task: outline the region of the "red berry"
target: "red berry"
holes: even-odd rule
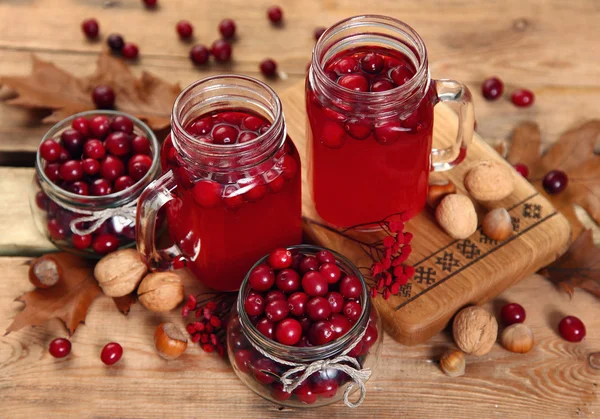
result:
[[[226,62],[230,60],[232,53],[232,49],[230,44],[228,41],[220,39],[213,42],[211,49],[211,53],[214,57],[217,62]]]
[[[69,152],[70,156],[68,159],[76,158],[80,157],[83,151],[84,142],[84,138],[82,134],[75,130],[70,128],[61,133],[61,142],[63,147]]]
[[[498,77],[492,77],[485,80],[482,84],[481,91],[482,89],[482,95],[488,100],[496,100],[502,95],[504,87],[503,83]]]
[[[309,297],[306,293],[302,292],[296,292],[289,296],[287,301],[290,313],[297,317],[301,317],[305,315],[306,305],[309,299]]]
[[[251,288],[257,291],[266,291],[272,288],[272,287],[275,282],[275,276],[273,270],[269,266],[265,264],[261,264],[254,268],[250,274],[248,281]]]
[[[270,339],[274,339],[274,323],[269,320],[266,318],[261,318],[256,325],[257,330],[262,334],[268,338]]]
[[[300,324],[297,320],[290,318],[283,320],[277,324],[275,332],[275,336],[277,341],[282,344],[291,346],[296,344],[300,339],[302,335],[302,328]]]
[[[124,58],[133,60],[137,58],[139,54],[139,50],[136,44],[130,42],[126,42],[128,43],[125,43],[121,51],[121,53]]]
[[[202,207],[207,208],[211,208],[216,206],[219,204],[221,196],[221,185],[215,181],[205,180],[201,180],[194,185],[192,193],[195,202]]]
[[[395,87],[393,83],[388,80],[379,80],[371,84],[370,91],[373,92],[380,92],[390,90],[394,88]]]
[[[209,59],[210,52],[206,46],[202,45],[194,45],[190,51],[190,59],[196,64],[201,65],[207,63]]]
[[[71,192],[80,195],[86,196],[89,194],[89,190],[88,185],[86,182],[82,181],[76,181],[69,185],[68,185],[66,189]]]
[[[92,98],[97,108],[102,109],[110,109],[114,107],[115,99],[115,94],[113,90],[110,86],[103,85],[99,85],[94,88],[92,94]]]
[[[50,342],[49,349],[49,353],[55,358],[62,358],[67,356],[71,351],[71,343],[69,340],[62,338],[56,338]]]
[[[331,263],[335,263],[336,261],[335,257],[330,251],[326,250],[321,250],[316,254],[316,258],[319,264]]]
[[[371,133],[373,128],[371,123],[365,120],[353,119],[349,119],[344,125],[344,129],[348,134],[354,138],[359,140],[363,140],[369,137]]]
[[[281,22],[283,18],[283,13],[282,9],[278,6],[272,6],[267,9],[267,16],[268,18],[271,22],[276,24]]]
[[[92,234],[82,235],[73,234],[71,238],[73,245],[76,249],[82,250],[87,248],[91,245],[92,241]]]
[[[271,77],[275,75],[277,70],[277,64],[274,60],[270,59],[264,59],[260,64],[260,70],[263,74],[264,75],[268,77]]]
[[[342,312],[345,301],[343,296],[339,293],[334,291],[328,293],[325,297],[327,300],[331,309],[332,314],[333,313],[338,313]]]
[[[131,177],[127,176],[121,176],[114,181],[114,192],[119,192],[128,188],[134,185],[136,183],[135,182]]]
[[[81,26],[82,30],[87,38],[90,39],[94,39],[98,37],[99,31],[99,25],[97,20],[92,18],[91,19],[87,19],[82,22]]]
[[[89,139],[84,145],[84,155],[90,158],[95,159],[100,159],[104,157],[106,153],[106,150],[101,140],[93,139]]]
[[[124,44],[124,40],[122,36],[118,34],[110,34],[107,39],[107,44],[111,50],[111,51],[115,53],[119,53],[122,51]]]
[[[100,172],[101,176],[105,179],[110,182],[125,174],[125,167],[122,161],[118,158],[109,155],[101,162]]]
[[[362,293],[362,285],[360,280],[355,276],[349,275],[342,279],[340,283],[340,287],[339,289],[341,294],[346,298],[358,298]]]
[[[379,126],[374,129],[376,141],[382,144],[391,144],[397,141],[402,135],[407,130],[402,127],[400,121],[391,121]]]
[[[395,84],[400,87],[410,80],[413,76],[413,72],[407,67],[402,65],[396,67],[390,71],[390,76]]]
[[[102,115],[94,116],[90,121],[90,130],[92,137],[100,139],[104,139],[110,130],[110,124],[109,120],[106,116]]]
[[[145,136],[137,135],[131,141],[131,146],[134,154],[140,154],[151,155],[151,147],[150,142]]]
[[[326,28],[324,27],[317,27],[314,31],[313,35],[316,42],[317,41],[318,41],[322,34],[325,32]]]
[[[188,39],[192,37],[193,35],[193,27],[191,23],[189,21],[185,20],[180,20],[176,25],[176,30],[178,34],[181,39]]]
[[[282,166],[282,173],[283,177],[287,180],[291,180],[295,177],[298,172],[298,163],[294,157],[288,154],[283,157]]]
[[[338,149],[344,145],[346,137],[344,128],[340,124],[335,121],[331,120],[326,120],[322,128],[320,140],[322,144],[326,146],[327,148]]]
[[[503,321],[507,326],[516,323],[522,323],[525,321],[526,315],[524,308],[520,304],[514,303],[510,303],[505,305],[504,305],[501,311],[501,316]]]
[[[44,172],[46,176],[47,176],[49,180],[55,183],[59,181],[60,180],[60,176],[59,172],[61,167],[60,163],[50,163],[52,164],[47,164],[44,169]]]
[[[62,240],[66,237],[67,231],[60,223],[57,219],[49,219],[47,223],[47,227],[48,233],[53,240]]]
[[[367,79],[363,75],[359,74],[349,74],[341,77],[338,81],[339,85],[348,89],[359,92],[369,92],[369,83]]]
[[[300,261],[299,268],[302,273],[306,273],[310,271],[314,271],[318,270],[319,266],[319,263],[317,259],[313,256],[306,256]]]
[[[300,276],[295,270],[291,269],[282,269],[277,275],[275,281],[275,286],[280,290],[284,292],[289,293],[294,292],[300,289]]]
[[[84,136],[89,136],[90,132],[90,127],[89,120],[85,117],[76,117],[72,122],[71,127],[77,131]]]
[[[236,30],[236,26],[234,21],[230,19],[224,19],[218,24],[218,29],[221,34],[225,39],[229,39],[234,37],[235,35]]]
[[[318,395],[312,391],[310,387],[307,383],[303,383],[294,390],[293,393],[299,401],[305,404],[312,404],[317,401]]]
[[[133,134],[134,129],[134,125],[132,120],[127,117],[123,115],[116,115],[110,124],[110,128],[114,131],[121,131],[128,134]]]
[[[382,56],[376,53],[367,53],[361,58],[360,62],[362,70],[368,73],[375,74],[381,72],[384,66],[384,61]]]
[[[326,279],[329,284],[335,284],[339,280],[341,276],[341,272],[338,266],[334,263],[324,263],[319,267],[319,271]]]
[[[144,154],[139,154],[141,155],[136,155],[131,158],[128,163],[128,173],[131,178],[136,182],[143,178],[150,169],[152,165],[152,160],[149,156]]]
[[[580,342],[585,338],[586,334],[586,329],[584,323],[578,318],[574,316],[565,316],[560,322],[558,328],[559,328],[559,332],[562,338],[570,342]]]
[[[51,139],[48,139],[41,143],[39,150],[40,156],[48,162],[53,162],[58,161],[60,156],[61,148],[60,144],[55,141]]]
[[[60,168],[59,173],[61,178],[66,181],[73,182],[79,180],[83,177],[83,170],[82,166],[81,161],[75,160],[69,160],[63,164]]]
[[[520,163],[516,163],[514,166],[515,170],[525,178],[527,179],[529,174],[529,170],[527,165]]]
[[[123,349],[121,345],[115,342],[111,342],[106,344],[102,350],[101,355],[101,359],[104,364],[108,365],[112,365],[118,362],[121,358],[123,354]]]
[[[344,57],[337,62],[335,66],[335,71],[340,74],[345,74],[356,73],[360,71],[359,63],[357,60],[351,57]]]
[[[100,169],[100,164],[97,160],[89,158],[85,158],[87,159],[82,160],[82,167],[84,172],[88,175],[94,175],[98,173]]]
[[[265,314],[266,318],[273,322],[278,322],[286,318],[289,313],[289,309],[288,304],[286,300],[277,300],[269,303],[265,306]]]
[[[367,327],[366,333],[365,334],[362,340],[363,347],[363,351],[366,353],[371,346],[375,343],[378,337],[378,333],[377,329],[371,321]]]
[[[329,317],[329,321],[332,325],[332,327],[335,337],[336,338],[340,337],[346,334],[352,327],[352,323],[343,315],[334,313]]]
[[[156,7],[158,0],[142,0],[144,4],[147,8],[152,8]]]
[[[334,397],[337,393],[338,388],[338,384],[337,380],[333,379],[318,379],[312,384],[311,388],[314,393],[318,396],[325,398],[330,398]]]
[[[327,319],[331,313],[331,308],[329,304],[328,300],[323,297],[313,297],[306,303],[305,310],[307,315],[310,319],[314,321]]]
[[[112,190],[109,182],[105,179],[95,179],[90,185],[90,191],[91,195],[96,196],[102,196],[107,195],[112,193]]]
[[[108,234],[100,234],[95,237],[92,242],[92,248],[96,253],[101,254],[107,254],[113,252],[118,249],[119,243],[119,239],[115,235],[106,233]]]
[[[234,144],[238,137],[239,133],[238,129],[230,125],[221,124],[214,127],[212,131],[212,135],[213,139],[216,144]]]
[[[528,107],[534,104],[535,97],[532,91],[525,89],[518,89],[513,92],[511,96],[511,100],[514,105],[520,107]]]
[[[545,175],[542,182],[544,189],[550,194],[557,194],[563,191],[567,187],[568,183],[568,178],[567,174],[563,171],[559,170],[552,170]]]
[[[280,270],[291,267],[292,262],[292,253],[288,249],[282,248],[278,248],[271,252],[268,257],[267,261],[270,266],[274,269]]]
[[[264,298],[258,294],[251,294],[246,297],[246,299],[244,303],[244,307],[248,315],[252,316],[256,316],[260,315],[264,312],[265,302]]]
[[[209,117],[205,117],[194,121],[188,128],[187,130],[189,134],[197,136],[202,136],[209,135],[211,132],[214,124],[213,119]]]
[[[284,293],[278,290],[272,290],[267,293],[265,299],[267,306],[270,302],[280,300],[288,302],[287,301],[287,299]]]
[[[259,358],[252,363],[252,367],[251,369],[256,380],[260,383],[265,384],[269,384],[275,381],[277,374],[277,369],[276,364],[272,361],[266,358]]]
[[[310,296],[321,296],[325,295],[328,291],[328,284],[327,279],[320,273],[315,271],[311,271],[306,273],[303,277],[301,282],[303,290]]]
[[[310,329],[308,337],[311,344],[316,345],[323,345],[328,343],[335,339],[335,336],[332,325],[329,321],[324,320],[320,320],[313,324]]]
[[[355,322],[360,318],[362,311],[362,307],[359,302],[355,301],[347,301],[344,305],[342,312],[348,319],[354,322]]]
[[[249,350],[243,349],[239,349],[241,350],[236,351],[234,356],[236,365],[241,372],[246,373],[250,371],[249,367],[252,360],[252,354]]]

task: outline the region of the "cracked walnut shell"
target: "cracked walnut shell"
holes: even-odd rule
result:
[[[498,332],[498,325],[494,316],[486,310],[478,306],[472,306],[462,309],[455,317],[453,323],[453,335],[455,342],[460,349],[467,354],[480,355],[485,355],[490,351],[497,338]]]
[[[97,264],[94,270],[94,275],[105,295],[112,297],[121,297],[130,294],[135,290],[147,271],[147,267],[140,257],[137,251],[133,249],[123,249],[111,253],[103,257]]]
[[[142,281],[138,289],[138,298],[141,304],[150,311],[157,312],[167,312],[175,308],[178,304],[182,302],[184,298],[184,291],[182,282],[180,278],[177,274],[170,272],[158,272],[147,275]]]

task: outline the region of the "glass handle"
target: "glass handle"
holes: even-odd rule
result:
[[[173,262],[176,257],[182,257],[182,253],[178,246],[174,244],[170,248],[160,249],[156,249],[156,223],[159,210],[168,202],[174,198],[172,192],[177,186],[172,170],[169,171],[148,185],[139,198],[137,208],[136,223],[137,248],[142,259],[151,270],[155,270],[164,271],[173,269]]]
[[[453,145],[447,148],[439,149],[432,149],[432,171],[436,172],[449,170],[461,163],[466,156],[467,149],[472,140],[474,129],[474,109],[470,90],[463,84],[457,81],[446,79],[434,80],[437,95],[439,102],[455,102],[458,106],[458,130],[456,139]]]

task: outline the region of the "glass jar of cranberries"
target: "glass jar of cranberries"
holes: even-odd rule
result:
[[[97,110],[76,114],[58,123],[49,130],[43,138],[36,156],[36,172],[30,197],[31,211],[38,229],[58,247],[87,257],[98,258],[119,248],[135,245],[135,206],[142,191],[159,173],[160,167],[158,142],[152,130],[140,120],[121,112]]]
[[[474,118],[470,92],[466,86],[453,80],[432,80],[429,71],[427,53],[423,41],[413,29],[402,22],[385,16],[365,15],[347,19],[334,25],[324,32],[315,46],[306,82],[307,136],[309,147],[309,180],[317,213],[330,225],[346,228],[359,225],[366,229],[372,228],[378,220],[404,212],[406,217],[412,217],[421,211],[426,201],[429,171],[449,170],[462,161],[473,134]],[[434,105],[439,102],[456,102],[459,113],[458,136],[452,140],[448,137],[444,149],[432,149]],[[348,205],[348,197],[360,197]]]
[[[138,250],[151,269],[171,269],[185,264],[206,286],[219,291],[237,291],[246,273],[256,260],[272,248],[301,243],[301,180],[299,154],[287,133],[281,102],[273,90],[262,82],[248,77],[233,75],[211,77],[198,81],[187,87],[178,97],[173,108],[171,134],[166,138],[161,151],[161,164],[166,173],[145,191],[138,207]],[[154,222],[158,209],[165,205],[169,233],[174,245],[166,249],[157,249],[155,245]]]
[[[349,406],[356,405],[347,396],[359,389],[358,404],[364,399],[364,383],[369,378],[379,355],[383,333],[379,316],[370,301],[364,279],[357,267],[340,254],[317,246],[301,245],[277,249],[258,261],[247,275],[240,290],[237,305],[232,311],[227,332],[227,345],[229,358],[238,377],[257,394],[273,402],[291,407],[320,406],[343,400]]]

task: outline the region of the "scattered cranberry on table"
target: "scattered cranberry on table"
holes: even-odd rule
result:
[[[193,46],[190,51],[190,58],[195,64],[202,65],[208,62],[210,56],[210,52],[206,46],[198,44]]]
[[[508,326],[517,323],[523,323],[526,317],[526,313],[524,309],[520,304],[514,303],[510,303],[505,305],[504,305],[501,311],[501,317],[505,325]]]
[[[115,99],[115,94],[113,89],[109,86],[103,85],[99,85],[94,88],[92,92],[92,98],[97,108],[102,109],[110,109],[114,107]]]
[[[102,350],[101,355],[101,359],[103,363],[110,366],[118,362],[121,358],[123,354],[123,349],[121,345],[115,342],[111,342],[106,344]]]
[[[574,316],[565,316],[560,322],[558,326],[559,332],[562,338],[570,342],[581,342],[585,338],[586,334],[586,329],[584,323],[578,318]]]
[[[211,53],[217,62],[226,62],[230,60],[232,53],[232,49],[231,45],[228,41],[221,39],[214,41],[211,47]]]
[[[277,64],[274,60],[270,59],[264,59],[260,64],[260,70],[262,74],[268,77],[272,77],[276,74],[277,68]]]
[[[218,24],[218,29],[222,36],[226,39],[230,39],[234,37],[236,32],[236,27],[235,22],[231,19],[224,19]]]
[[[153,8],[157,6],[158,0],[142,0],[142,1],[147,8]]]
[[[325,31],[327,29],[324,27],[317,27],[314,31],[314,37],[315,41],[317,41]]]
[[[511,96],[511,100],[514,105],[518,107],[528,107],[534,104],[535,97],[532,91],[525,89],[518,89],[513,92]]]
[[[136,44],[130,42],[126,42],[128,43],[125,43],[121,51],[122,56],[127,59],[133,60],[137,59],[139,54],[139,50]]]
[[[62,338],[58,338],[51,341],[49,347],[49,353],[55,358],[62,358],[68,356],[71,351],[71,343],[69,340]]]
[[[191,23],[189,21],[185,20],[180,20],[176,25],[176,30],[178,34],[181,39],[190,39],[193,35],[193,27]]]
[[[122,36],[118,34],[113,33],[108,36],[107,40],[107,44],[113,53],[121,53],[122,50],[125,42]]]
[[[282,9],[278,6],[272,6],[267,9],[267,16],[270,21],[275,24],[277,24],[281,22],[283,18],[283,13]]]
[[[82,22],[81,26],[82,30],[87,38],[90,39],[95,39],[98,37],[99,31],[99,24],[97,20],[92,18],[91,19],[87,19]]]
[[[528,166],[522,163],[516,163],[514,166],[515,170],[525,178],[527,179],[529,175],[529,170]]]
[[[490,77],[483,82],[481,87],[482,93],[485,99],[490,100],[496,100],[502,95],[504,88],[503,82],[499,78],[495,77]]]
[[[557,194],[563,191],[567,187],[568,183],[568,178],[567,174],[563,171],[559,170],[552,170],[545,175],[542,181],[542,184],[545,190],[550,194]]]

